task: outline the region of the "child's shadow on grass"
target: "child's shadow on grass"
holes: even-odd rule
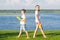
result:
[[[47,35],[50,36],[48,35],[52,36],[56,36],[60,35],[60,32],[53,32],[45,34]],[[38,34],[37,36],[42,36],[42,34]]]
[[[54,32],[50,33],[46,34],[46,35],[50,35],[55,36],[60,35],[60,32]]]
[[[18,34],[18,32],[14,33],[10,33],[0,34],[0,38],[4,38],[10,36],[17,36]]]
[[[16,36],[20,33],[18,32],[13,32],[15,33],[10,33],[0,34],[0,38],[4,38],[12,36]],[[46,35],[48,35],[55,36],[60,35],[60,32],[49,32],[51,33],[46,33]],[[33,33],[31,34],[35,33],[33,31],[29,32],[29,34]],[[37,34],[37,36],[42,36],[42,34]],[[25,34],[24,31],[23,34]],[[33,35],[29,35],[31,36]]]
[[[13,33],[14,32],[10,33],[0,34],[0,38],[4,38],[9,37],[16,36],[20,33],[19,32],[15,32]],[[24,35],[25,33],[26,32],[21,33]]]

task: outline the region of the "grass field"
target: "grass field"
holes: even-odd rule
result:
[[[18,30],[0,30],[0,40],[56,40],[60,40],[60,30],[45,30],[45,32],[48,38],[45,39],[45,37],[44,39],[40,32],[39,30],[36,37],[37,38],[32,38],[33,34],[34,31],[29,31],[30,38],[28,39],[26,37],[25,33],[23,32],[20,38],[17,38],[17,36],[19,32]]]

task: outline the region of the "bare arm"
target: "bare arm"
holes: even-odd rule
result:
[[[39,15],[37,14],[36,16],[39,21]]]

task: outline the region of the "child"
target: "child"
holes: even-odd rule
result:
[[[36,35],[38,28],[39,28],[44,38],[47,38],[45,34],[44,33],[42,26],[42,24],[39,20],[39,13],[40,7],[41,6],[37,5],[34,7],[36,8],[35,11],[35,15],[36,27],[33,37],[34,39],[36,36]]]
[[[26,18],[25,14],[26,10],[24,9],[21,10],[21,15],[20,26],[20,32],[18,36],[17,35],[18,39],[21,35],[22,33],[22,29],[26,34],[27,38],[29,38],[29,37],[28,33],[26,29]]]

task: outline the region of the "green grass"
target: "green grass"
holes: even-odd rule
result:
[[[37,38],[32,38],[34,31],[29,31],[30,39],[27,39],[25,33],[23,32],[20,38],[17,38],[17,36],[19,32],[18,30],[0,30],[0,40],[60,40],[60,30],[45,30],[45,32],[48,38],[44,39],[46,38],[43,38],[42,34],[41,34],[39,30],[36,37]]]

